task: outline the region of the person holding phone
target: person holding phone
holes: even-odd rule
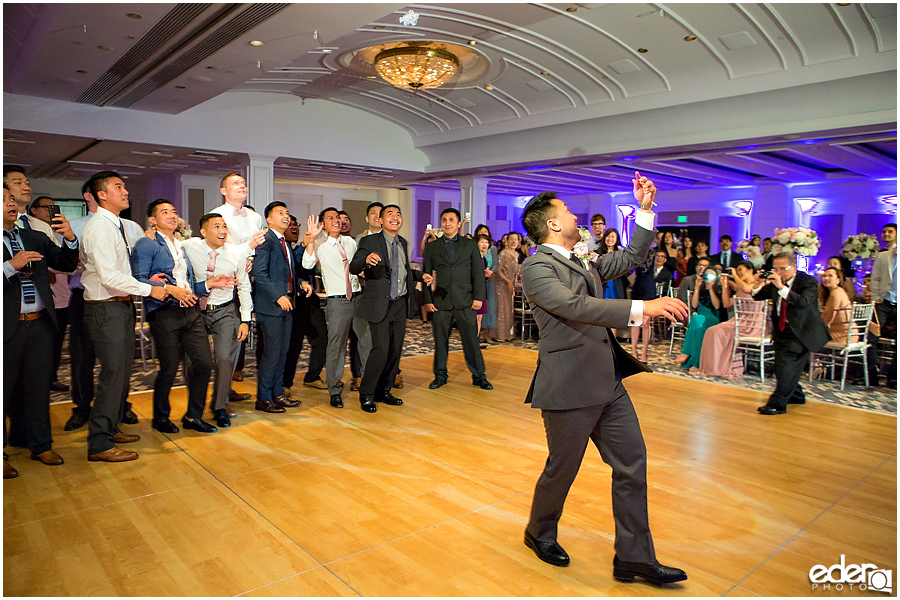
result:
[[[717,283],[720,277],[713,267],[709,267],[703,272],[702,279],[697,282],[697,291],[692,295],[691,302],[693,309],[697,312],[692,317],[686,333],[682,348],[682,352],[676,360],[684,370],[699,366],[703,339],[707,329],[722,322],[727,319],[727,313],[722,303],[722,289]]]

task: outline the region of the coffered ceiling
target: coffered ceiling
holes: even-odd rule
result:
[[[440,147],[525,132],[538,142],[549,127],[578,126],[597,119],[690,105],[812,85],[825,86],[872,74],[896,73],[896,4],[646,4],[642,3],[500,4],[9,4],[4,4],[4,92],[134,112],[136,120],[146,113],[178,114],[224,93],[289,95],[299,103],[312,99],[348,106],[406,129],[416,147],[436,158]],[[850,125],[839,123],[776,135],[743,131],[729,137],[664,147],[639,145],[601,154],[576,149],[563,155],[550,151],[538,160],[515,160],[517,147],[488,161],[442,171],[437,160],[424,172],[320,160],[311,155],[278,157],[276,178],[356,186],[455,185],[458,177],[488,177],[490,192],[523,195],[550,188],[570,194],[620,190],[636,167],[669,189],[766,183],[896,177],[896,102],[893,116]],[[31,131],[4,120],[4,162],[25,163],[33,177],[82,179],[103,164],[139,178],[158,173],[220,174],[240,165],[243,154],[209,147],[176,147]],[[376,77],[365,49],[398,42],[426,40],[461,47],[462,73],[440,88],[413,93],[395,88]],[[415,26],[402,25],[399,18],[411,10],[419,16]],[[859,89],[861,103],[868,90]]]

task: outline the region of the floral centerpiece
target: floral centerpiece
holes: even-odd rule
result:
[[[818,252],[821,243],[815,231],[808,228],[793,228],[775,229],[774,232],[772,252],[775,254],[785,251],[793,252],[794,254],[806,256],[815,256]]]
[[[584,227],[579,227],[580,241],[576,243],[573,249],[573,254],[580,259],[591,262],[596,259],[598,255],[589,249],[588,243],[593,237],[590,231]]]
[[[856,235],[850,235],[844,243],[842,250],[842,256],[850,260],[854,260],[858,258],[866,259],[875,257],[880,249],[880,244],[878,239],[873,235],[861,233]]]
[[[190,238],[192,234],[192,231],[189,224],[183,218],[179,218],[174,234],[175,238],[180,241],[184,241]]]

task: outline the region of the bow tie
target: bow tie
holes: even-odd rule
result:
[[[241,209],[234,209],[233,217],[234,216],[239,216],[246,217],[248,213],[247,209],[244,207],[239,208]]]

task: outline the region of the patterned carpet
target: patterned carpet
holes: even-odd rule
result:
[[[846,385],[844,393],[840,391],[840,381],[818,380],[808,383],[805,375],[801,381],[808,400],[827,402],[880,413],[897,415],[897,391],[880,386],[867,389],[861,385]],[[757,368],[751,367],[750,374],[738,380],[690,375],[674,362],[678,348],[677,343],[673,354],[668,354],[668,341],[651,343],[648,354],[649,366],[657,373],[703,381],[714,384],[766,392],[770,392],[774,386],[774,379],[768,367],[765,382],[760,382]],[[428,355],[433,353],[433,341],[430,324],[423,327],[422,321],[417,318],[408,321],[403,357]],[[131,392],[152,390],[158,362],[154,359],[148,359],[145,369],[138,355],[135,362],[131,380]],[[68,385],[70,381],[69,356],[64,350],[58,375],[60,382]],[[256,378],[256,361],[252,351],[248,349],[243,373],[245,378]],[[525,335],[507,343],[514,346],[537,350],[537,340]],[[450,337],[450,351],[460,351],[462,347],[458,333],[454,328]],[[298,365],[298,374],[305,372],[308,361],[308,346],[304,346]],[[51,396],[51,402],[65,402],[70,400],[70,392],[53,392]],[[184,385],[180,372],[174,385]],[[488,379],[492,373],[489,359],[487,363]],[[624,348],[630,348],[630,342],[620,340]],[[95,378],[99,373],[99,365],[95,369]]]

